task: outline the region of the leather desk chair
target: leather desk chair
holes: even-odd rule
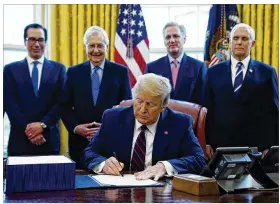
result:
[[[182,112],[192,116],[193,120],[193,129],[196,136],[205,154],[206,145],[205,134],[205,128],[207,109],[205,108],[200,105],[188,102],[176,100],[171,99],[168,105],[168,107],[176,111]],[[120,103],[119,106],[129,106],[133,105],[133,100],[125,100]]]

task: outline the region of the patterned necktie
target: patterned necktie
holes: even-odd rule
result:
[[[145,132],[147,129],[148,128],[144,125],[141,126],[141,131],[139,134],[135,143],[132,157],[131,162],[131,171],[142,171],[145,169],[145,165],[146,147],[146,143]]]
[[[93,68],[95,69],[93,70],[91,80],[92,78],[92,93],[94,104],[96,105],[99,92],[100,82],[99,76],[98,74],[98,70],[101,68],[97,66]]]
[[[237,66],[236,76],[235,74],[234,88],[234,92],[236,96],[238,96],[240,92],[240,89],[242,85],[243,79],[243,69],[242,71],[243,64],[242,62],[238,62],[236,68]]]
[[[31,77],[32,78],[32,82],[35,95],[37,96],[38,88],[38,69],[37,65],[40,63],[38,61],[34,61],[33,64],[34,64]]]
[[[172,64],[173,64],[172,70],[172,74],[173,88],[175,89],[177,78],[179,70],[178,65],[178,61],[176,60],[174,60]]]

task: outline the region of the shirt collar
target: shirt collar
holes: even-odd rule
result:
[[[247,68],[249,64],[250,59],[250,55],[248,55],[245,59],[241,61],[243,64],[244,68]],[[234,68],[235,66],[236,68],[236,66],[239,61],[236,59],[231,55],[231,62]]]
[[[105,63],[105,58],[103,61],[98,67],[100,67],[100,69],[102,69],[103,71]],[[95,64],[94,66],[90,60],[91,71],[92,70],[93,70],[95,66]]]
[[[43,56],[40,58],[36,60],[32,58],[29,56],[26,57],[28,65],[32,64],[34,61],[37,61],[41,64],[45,63],[44,62],[44,56]]]
[[[184,53],[183,51],[180,56],[176,59],[178,62],[180,64],[182,60]],[[173,63],[174,59],[173,57],[168,54],[168,56],[170,64]]]
[[[157,126],[159,119],[160,116],[159,116],[156,122],[150,125],[147,125],[147,127],[150,133],[154,135],[155,135]],[[135,125],[136,129],[135,130],[141,129],[139,128],[144,124],[139,123],[136,118],[135,121]]]

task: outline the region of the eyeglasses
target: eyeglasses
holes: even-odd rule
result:
[[[45,43],[45,39],[43,38],[42,38],[29,37],[25,39],[31,44],[34,44],[38,41],[39,44],[44,44]]]
[[[99,50],[104,50],[105,49],[105,45],[103,44],[87,44],[86,46],[91,49],[93,49],[97,48]]]

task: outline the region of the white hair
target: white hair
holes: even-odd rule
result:
[[[150,74],[145,74],[138,77],[137,82],[134,87],[133,90],[133,96],[134,100],[135,98],[140,92],[149,94],[151,96],[161,96],[162,98],[162,107],[166,107],[168,104],[170,99],[171,87],[169,79],[152,73],[148,73]]]
[[[240,28],[244,28],[248,31],[249,35],[251,41],[254,41],[255,39],[255,32],[253,28],[247,24],[243,23],[238,23],[240,24],[236,24],[232,29],[230,35],[230,41],[232,41],[232,39],[236,30]]]
[[[109,39],[107,34],[105,30],[102,28],[98,26],[92,26],[88,28],[85,33],[83,38],[84,42],[84,45],[87,45],[88,44],[88,40],[90,36],[95,35],[99,35],[103,36],[104,42],[106,46],[109,45]]]

